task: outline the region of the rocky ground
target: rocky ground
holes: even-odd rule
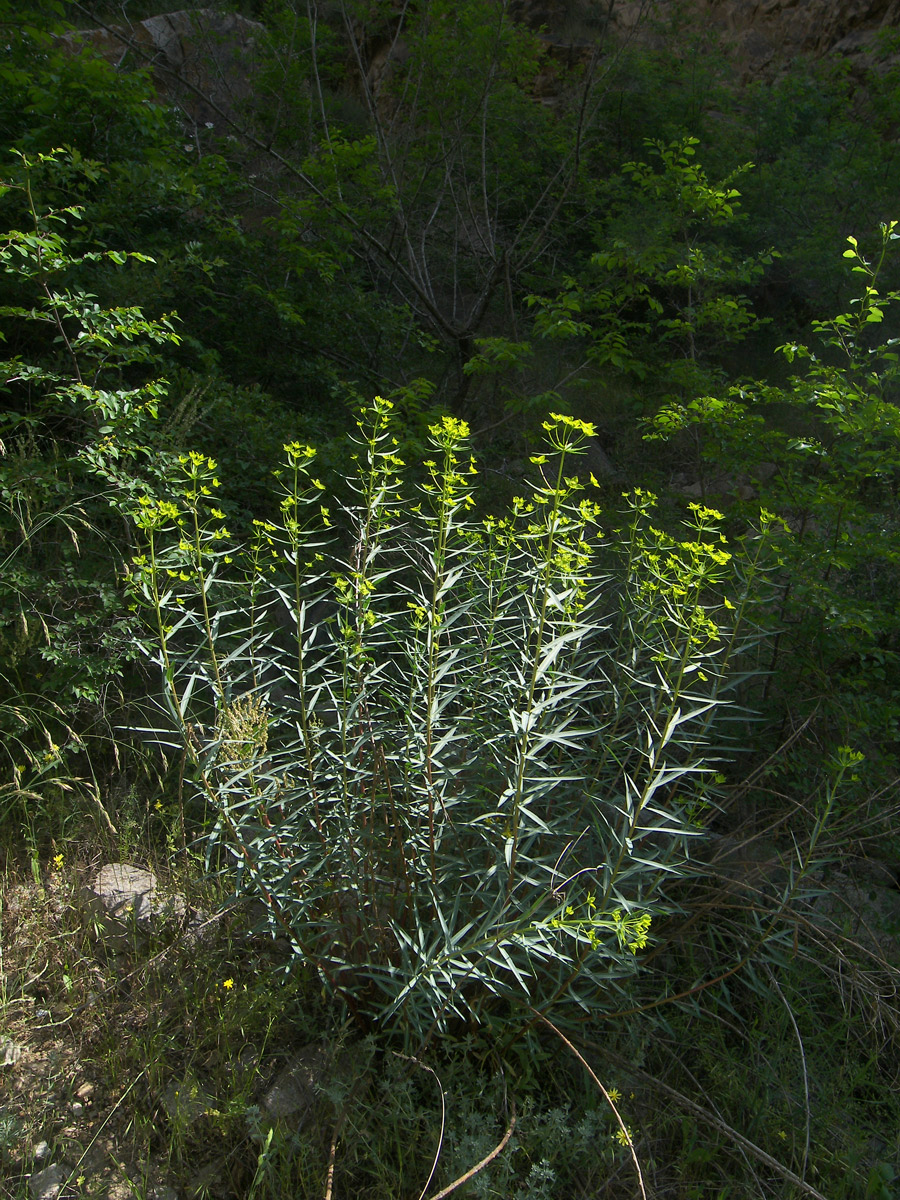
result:
[[[0,1197],[46,1200],[87,1197],[97,1200],[156,1200],[241,1194],[254,1176],[265,1131],[274,1124],[297,1130],[313,1115],[320,1083],[328,1078],[329,1053],[323,1041],[304,1041],[310,1031],[289,1021],[297,1036],[274,1038],[277,1003],[290,1015],[290,998],[279,992],[278,950],[267,937],[253,936],[247,912],[210,914],[175,891],[161,889],[153,873],[132,864],[112,863],[90,871],[87,884],[59,856],[36,878],[8,880],[2,894],[2,988],[0,1002]]]
[[[260,908],[228,906],[210,890],[191,895],[133,862],[69,863],[62,853],[6,869],[0,901],[0,1200],[224,1200],[254,1196],[273,1144],[288,1147],[294,1165],[307,1147],[312,1195],[324,1195],[320,1185],[343,1118],[344,1102],[370,1078],[365,1054],[337,1053],[328,1010],[309,1000],[315,989],[285,973],[286,948],[268,937]],[[893,1011],[889,996],[900,960],[900,892],[892,865],[867,859],[820,875],[798,923],[826,938],[844,963],[847,989],[866,989],[876,1010]],[[791,868],[791,853],[765,838],[746,844],[722,837],[711,841],[708,870],[746,903],[774,888],[780,892]],[[270,1194],[296,1194],[270,1183]]]

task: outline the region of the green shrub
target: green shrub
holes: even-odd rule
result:
[[[74,280],[82,272],[118,270],[147,256],[113,251],[71,252],[67,238],[82,212],[76,205],[48,211],[37,206],[31,185],[34,177],[53,180],[94,167],[69,152],[58,151],[32,159],[19,154],[19,184],[0,185],[0,199],[18,225],[0,236],[0,270],[2,274],[0,389],[4,406],[0,416],[0,818],[24,801],[30,821],[37,801],[58,790],[71,792],[71,774],[65,759],[84,750],[83,734],[96,723],[112,693],[120,693],[124,668],[136,655],[133,625],[122,594],[119,545],[126,528],[109,502],[135,487],[139,463],[150,472],[151,458],[143,445],[146,428],[166,387],[152,376],[157,346],[178,340],[168,319],[148,320],[138,307],[106,307]]]
[[[471,519],[474,472],[464,423],[447,417],[430,428],[435,456],[417,497],[405,494],[388,401],[378,399],[359,422],[355,505],[344,515],[345,539],[333,542],[310,447],[289,445],[280,523],[259,523],[253,544],[234,550],[213,499],[215,463],[196,452],[182,457],[169,499],[144,496],[133,517],[146,545],[133,562],[133,592],[156,626],[153,654],[163,673],[167,731],[155,736],[184,751],[196,791],[212,816],[211,844],[233,855],[240,884],[263,897],[273,926],[355,1017],[399,1026],[418,1039],[458,1022],[484,1022],[515,1004],[590,1013],[633,972],[666,878],[682,865],[714,784],[709,749],[712,720],[726,697],[735,659],[752,635],[743,633],[748,598],[758,582],[760,539],[749,539],[737,570],[713,511],[694,505],[681,541],[652,525],[653,496],[631,495],[624,527],[608,540],[571,464],[592,428],[567,416],[547,420],[548,453],[533,457],[539,481],[506,518]]]
[[[793,721],[817,709],[825,741],[847,741],[865,751],[872,772],[868,787],[894,786],[900,697],[896,686],[900,629],[900,531],[897,518],[897,490],[900,479],[900,413],[897,406],[897,338],[884,336],[891,309],[900,299],[900,292],[884,283],[898,234],[896,222],[889,222],[872,241],[873,251],[865,254],[854,236],[848,237],[843,257],[860,291],[845,312],[812,323],[818,345],[790,342],[778,348],[794,373],[784,387],[747,382],[722,394],[664,406],[655,418],[649,437],[683,436],[686,430],[701,452],[697,468],[700,479],[744,475],[755,480],[760,502],[783,519],[780,552],[785,563],[772,622],[778,629],[767,692]]]

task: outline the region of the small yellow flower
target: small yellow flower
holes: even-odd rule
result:
[[[616,1140],[621,1146],[625,1147],[631,1145],[632,1137],[630,1129],[621,1127],[616,1130],[614,1136]]]
[[[233,978],[229,978],[222,981],[222,987],[227,991],[232,990],[234,986],[234,982]]]
[[[621,1100],[621,1093],[619,1089],[615,1087],[608,1089],[607,1093],[610,1101],[615,1104]]]
[[[58,871],[63,868],[64,860],[64,856],[62,853],[58,853],[52,860],[54,869]]]

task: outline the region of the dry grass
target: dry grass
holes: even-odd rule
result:
[[[69,1192],[84,1197],[124,1197],[130,1191],[140,1200],[168,1185],[181,1194],[244,1195],[259,1156],[252,1123],[260,1094],[288,1055],[316,1032],[303,1017],[297,985],[282,975],[272,942],[250,934],[248,913],[230,912],[209,919],[199,935],[171,920],[125,953],[109,954],[93,931],[93,917],[81,891],[98,864],[66,859],[59,866],[50,859],[36,881],[26,863],[7,863],[2,886],[2,991],[0,995],[0,1042],[8,1047],[9,1064],[0,1069],[0,1197],[23,1197],[30,1172],[53,1163],[66,1164]],[[192,898],[209,912],[215,899],[208,891]],[[47,1143],[47,1154],[36,1164],[33,1148]]]

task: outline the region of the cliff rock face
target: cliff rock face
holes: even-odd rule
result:
[[[900,0],[511,0],[509,14],[538,32],[546,47],[545,67],[536,87],[536,98],[552,104],[562,77],[574,66],[588,62],[596,46],[607,39],[648,41],[663,49],[684,34],[711,28],[719,31],[733,59],[738,77],[776,72],[780,64],[800,55],[844,54],[864,63],[878,56],[881,33],[900,28]],[[207,96],[216,108],[229,113],[249,95],[256,43],[264,29],[256,22],[211,8],[197,8],[167,13],[129,24],[66,35],[64,39],[73,49],[88,43],[116,65],[151,65],[160,93],[177,102],[195,123],[215,121],[215,110],[201,99]],[[381,37],[366,36],[358,47],[369,87],[377,94],[381,77],[405,51],[399,25],[401,4],[393,20],[386,17]]]
[[[777,70],[779,65],[800,55],[819,57],[831,53],[872,58],[878,54],[880,33],[900,27],[900,0],[600,0],[512,0],[510,11],[513,16],[541,34],[557,59],[560,47],[578,47],[593,42],[608,31],[618,42],[625,38],[651,42],[661,48],[680,34],[713,29],[721,35],[740,74],[751,75]]]
[[[215,107],[228,113],[249,96],[255,47],[264,27],[239,15],[209,8],[172,12],[148,18],[142,21],[67,34],[62,40],[75,52],[82,46],[89,45],[115,66],[149,66],[161,95],[169,102],[176,100],[195,122],[212,123],[216,118]]]
[[[622,0],[611,7],[611,27],[621,34],[642,37],[658,22],[672,21],[684,28],[716,28],[732,51],[738,64],[751,74],[773,68],[800,55],[819,57],[829,53],[873,55],[877,50],[882,32],[900,27],[900,0]]]
[[[860,42],[875,38],[880,30],[896,26],[900,17],[900,0],[715,0],[707,5],[698,5],[708,8],[710,17],[740,39],[766,45],[773,55],[790,56],[799,54],[820,55],[836,50],[848,50]]]

